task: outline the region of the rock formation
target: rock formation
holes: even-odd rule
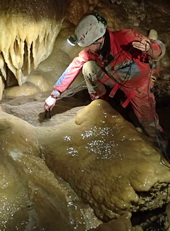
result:
[[[97,217],[105,221],[117,218],[122,215],[128,212],[133,213],[144,211],[153,210],[167,204],[170,199],[169,191],[170,175],[170,171],[163,161],[160,155],[143,136],[140,132],[139,132],[107,103],[102,100],[95,100],[89,105],[82,108],[73,120],[51,127],[35,127],[20,119],[1,112],[0,116],[1,146],[1,172],[3,181],[1,181],[1,208],[3,211],[3,216],[1,216],[1,227],[9,229],[10,225],[21,228],[27,225],[28,229],[34,225],[38,227],[46,227],[41,217],[46,216],[48,225],[55,224],[52,217],[50,219],[46,212],[54,214],[62,222],[58,226],[68,225],[67,230],[72,230],[67,219],[67,215],[66,198],[62,196],[62,193],[54,175],[59,176],[67,182],[74,190],[81,199],[92,207]],[[36,219],[40,219],[38,224]],[[63,214],[61,218],[59,214]]]
[[[134,212],[141,211],[152,210],[161,206],[170,199],[168,193],[170,174],[169,168],[163,165],[159,154],[130,123],[126,121],[104,101],[100,100],[95,100],[88,106],[78,112],[75,121],[69,122],[64,127],[58,125],[52,130],[51,128],[47,129],[42,128],[40,140],[44,158],[46,163],[53,172],[60,176],[68,182],[81,198],[91,205],[98,217],[104,220],[112,219],[122,214],[126,211]],[[162,193],[157,193],[162,190]]]
[[[1,99],[3,90],[5,86],[11,86],[17,83],[20,86],[25,82],[29,73],[33,70],[37,68],[38,64],[47,58],[51,54],[55,40],[61,28],[62,22],[64,15],[64,10],[66,10],[67,2],[63,2],[51,0],[50,1],[44,0],[40,2],[32,0],[26,2],[22,0],[20,1],[15,0],[10,0],[6,1],[2,0],[0,3],[0,29],[1,33],[0,40],[0,72],[1,76],[0,81],[0,99]]]
[[[34,230],[63,231],[72,231],[76,228],[77,230],[82,231],[88,228],[94,227],[100,223],[95,217],[91,209],[80,201],[71,188],[51,172],[43,160],[40,153],[40,147],[36,135],[36,131],[34,127],[22,120],[2,112],[0,114],[0,154],[1,158],[0,167],[0,174],[1,178],[0,185],[0,230],[13,231],[17,230],[21,231],[25,230],[30,231]]]

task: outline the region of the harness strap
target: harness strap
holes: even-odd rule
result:
[[[127,107],[131,100],[137,93],[136,91],[132,91],[127,97],[127,99],[122,103],[122,107],[125,108]]]
[[[113,98],[115,95],[117,91],[120,87],[118,83],[115,82],[115,83],[109,95],[109,97]]]
[[[137,93],[136,91],[132,90],[131,91],[128,95],[126,92],[127,98],[122,104],[122,107],[125,108],[127,107],[131,100]],[[109,95],[109,97],[113,98],[114,97],[116,93],[119,88],[123,90],[122,86],[121,86],[117,83],[116,82],[112,89]]]

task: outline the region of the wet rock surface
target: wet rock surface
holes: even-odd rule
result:
[[[36,159],[32,155],[36,155],[37,162],[41,156],[49,168],[52,172],[66,180],[80,197],[93,208],[97,216],[103,220],[114,219],[126,211],[132,212],[132,225],[135,227],[143,222],[135,218],[136,212],[143,211],[146,213],[149,210],[155,211],[155,209],[160,208],[168,203],[169,199],[168,191],[169,186],[168,175],[169,169],[160,163],[160,156],[141,136],[135,129],[127,126],[126,121],[122,120],[113,109],[104,102],[99,114],[95,109],[95,103],[84,108],[90,102],[86,101],[78,102],[77,98],[72,97],[69,102],[67,98],[55,108],[51,119],[44,119],[39,123],[40,114],[44,114],[42,110],[43,104],[43,100],[39,98],[37,104],[30,98],[24,99],[19,97],[14,100],[2,103],[2,108],[11,114],[17,112],[23,120],[14,119],[13,132],[9,129],[8,134],[12,134],[5,147],[11,150],[14,146],[16,151],[12,157],[17,158],[18,149],[22,153],[22,148],[26,152],[22,141],[18,140],[18,136],[22,134],[23,140],[28,140],[28,134],[32,140],[29,145],[28,152],[31,151],[31,155],[26,161],[27,165],[23,168],[27,169],[31,158]],[[106,145],[111,145],[114,138],[111,134],[109,140],[105,140],[109,128],[114,127],[111,121],[118,116],[117,123],[121,125],[118,130],[124,125],[122,136],[118,132],[115,138],[121,141],[122,148],[114,154],[114,149],[109,153],[110,148]],[[127,177],[130,177],[131,183],[136,191],[136,196],[130,193],[131,189],[123,178],[118,179],[121,174],[113,174],[114,170],[122,169]],[[152,219],[144,222],[143,227],[148,227],[152,225]],[[127,205],[120,203],[119,195],[123,200],[130,199]],[[125,160],[125,167],[123,167],[123,160],[128,152],[129,148],[129,160]],[[127,138],[133,140],[133,144],[130,149]],[[7,134],[3,132],[2,143],[5,144],[5,138]],[[98,230],[107,230],[110,225],[104,226]],[[80,137],[84,135],[85,140],[82,144]],[[136,169],[130,171],[133,162]],[[144,147],[144,153],[140,154],[142,147]],[[114,197],[117,203],[111,208],[114,202]],[[4,115],[5,120],[8,121],[8,116]],[[155,218],[158,223],[160,215]],[[99,145],[104,140],[105,145]],[[35,149],[30,148],[34,143]],[[124,192],[127,188],[128,195]],[[128,131],[127,137],[124,131]],[[29,124],[21,121],[26,120]],[[98,142],[97,146],[92,143]],[[74,142],[78,143],[76,148]],[[2,119],[1,128],[4,122]],[[103,131],[100,127],[102,123]],[[128,132],[132,129],[132,134]],[[41,95],[33,96],[36,98]],[[66,142],[63,147],[63,141]],[[146,154],[146,160],[143,159]],[[139,164],[136,158],[139,158]],[[131,199],[136,197],[135,201]],[[19,165],[22,166],[21,160]],[[140,141],[140,145],[136,144]],[[91,138],[88,138],[88,133]],[[72,142],[69,141],[69,136]],[[31,173],[34,174],[34,169]],[[116,185],[119,185],[119,190]],[[0,147],[4,148],[4,145]]]

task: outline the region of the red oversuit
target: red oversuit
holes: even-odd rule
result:
[[[107,30],[108,37],[105,43],[107,50],[103,56],[102,53],[93,53],[85,49],[81,51],[77,57],[73,59],[73,60],[56,83],[52,92],[52,96],[57,96],[67,89],[82,69],[84,64],[90,61],[94,61],[98,67],[93,70],[99,82],[110,87],[111,89],[109,97],[113,97],[118,89],[121,89],[125,94],[127,98],[121,106],[126,107],[130,102],[139,121],[147,133],[154,136],[156,129],[162,132],[162,128],[160,127],[158,117],[155,110],[155,99],[153,93],[150,91],[152,87],[151,75],[153,71],[151,67],[152,62],[161,58],[165,52],[165,46],[160,40],[150,40],[150,45],[153,55],[148,55],[147,52],[143,52],[131,46],[133,41],[142,41],[142,39],[147,38],[135,30],[129,30],[113,31]],[[86,81],[89,92],[92,95],[93,99],[97,99],[102,93],[95,85],[91,79],[88,83],[87,78]],[[91,76],[89,72],[89,78]],[[91,88],[90,86],[90,82],[91,81]]]

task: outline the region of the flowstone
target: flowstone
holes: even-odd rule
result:
[[[106,221],[117,218],[125,214],[153,210],[169,203],[169,191],[170,173],[169,168],[165,166],[160,155],[134,126],[128,122],[105,101],[101,100],[95,100],[87,106],[83,106],[72,120],[60,124],[56,123],[58,115],[53,115],[52,126],[35,127],[24,121],[1,111],[0,116],[0,137],[1,163],[0,173],[2,176],[0,195],[1,193],[1,215],[0,228],[8,230],[12,227],[22,231],[24,226],[31,230],[34,226],[38,230],[48,226],[49,230],[53,230],[54,224],[60,230],[72,230],[75,226],[70,222],[69,207],[75,207],[77,211],[84,211],[79,206],[67,201],[66,197],[59,183],[55,176],[60,177],[69,184],[76,194],[88,205],[93,208],[95,213],[101,220]],[[78,231],[83,231],[97,226],[97,221],[94,226],[85,225],[85,221],[83,217],[76,218],[79,213],[73,213],[72,223],[75,219],[79,227]],[[118,222],[126,223],[126,219],[121,218]],[[89,220],[94,221],[93,216]]]
[[[41,128],[37,130],[37,136],[42,149],[44,159],[46,163],[53,172],[61,177],[68,182],[78,195],[92,207],[99,218],[106,220],[118,217],[127,211],[135,212],[151,210],[162,207],[164,204],[169,202],[169,194],[170,172],[169,168],[164,165],[160,155],[144,137],[141,133],[136,130],[132,124],[128,122],[119,114],[106,102],[102,100],[95,100],[89,105],[80,110],[75,119],[55,127],[45,128]]]

